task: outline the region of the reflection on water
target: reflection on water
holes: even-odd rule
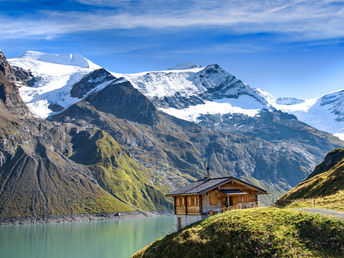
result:
[[[28,258],[67,258],[90,257],[95,258],[116,257],[128,257],[138,250],[157,239],[176,230],[176,220],[175,216],[159,216],[149,218],[118,221],[80,222],[73,223],[49,224],[0,226],[0,258],[19,258],[23,257]]]

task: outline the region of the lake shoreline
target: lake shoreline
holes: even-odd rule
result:
[[[45,218],[43,217],[20,217],[0,218],[0,226],[5,225],[13,225],[34,224],[60,223],[77,222],[89,222],[94,221],[117,220],[138,219],[157,216],[168,215],[173,215],[172,211],[158,211],[146,212],[137,211],[133,212],[122,212],[110,213],[88,214],[67,215],[51,216]]]

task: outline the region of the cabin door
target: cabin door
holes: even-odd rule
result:
[[[226,196],[226,206],[227,208],[231,206],[233,202],[232,201],[232,197],[228,196]]]
[[[229,207],[234,205],[234,201],[232,196],[226,196],[226,208],[230,208]]]

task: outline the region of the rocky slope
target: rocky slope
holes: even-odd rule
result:
[[[303,149],[311,152],[315,151],[316,146],[327,146],[326,149],[329,147],[328,142],[329,142],[341,145],[341,141],[336,137],[328,133],[316,129],[306,124],[301,122],[293,115],[276,110],[269,110],[263,109],[256,116],[252,117],[241,114],[215,115],[201,115],[199,124],[221,131],[238,133],[259,138],[278,144],[288,144],[292,148],[301,150]]]
[[[0,53],[1,60],[0,77],[0,213],[1,221],[14,221],[19,220],[23,217],[42,217],[47,219],[51,216],[124,211],[169,209],[172,205],[164,197],[160,190],[150,182],[152,176],[150,171],[139,164],[125,152],[117,142],[110,136],[96,128],[85,128],[65,123],[51,122],[33,117],[19,95],[14,69],[9,66],[4,55]],[[25,80],[21,80],[21,85],[25,84]]]
[[[316,166],[312,173],[309,175],[307,179],[309,179],[317,175],[325,172],[331,169],[344,158],[344,149],[340,148],[339,148],[331,151],[327,154],[323,162]]]

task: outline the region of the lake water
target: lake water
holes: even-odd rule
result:
[[[40,224],[32,225],[12,225],[0,226],[0,258],[6,258],[82,258],[103,258],[107,257],[116,258],[128,257],[137,251],[155,240],[175,231],[177,222],[175,216],[158,216],[142,219],[131,219],[119,221],[115,220],[111,221],[80,222]]]

